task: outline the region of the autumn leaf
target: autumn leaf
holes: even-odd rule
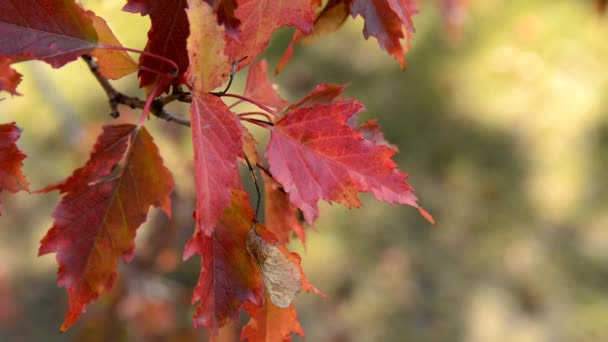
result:
[[[317,14],[314,22],[312,31],[307,34],[299,30],[295,30],[291,41],[279,61],[275,70],[276,74],[280,73],[292,57],[294,50],[296,44],[301,41],[305,44],[310,44],[315,40],[338,30],[344,23],[350,14],[352,0],[329,0],[325,5],[321,11]],[[313,10],[317,8],[314,6]]]
[[[239,27],[241,22],[235,15],[235,10],[237,6],[237,0],[205,0],[213,9],[217,15],[217,19],[219,24],[224,26],[226,33],[231,39],[240,40],[240,32]]]
[[[220,98],[204,92],[194,89],[190,110],[192,135],[194,150],[195,178],[197,198],[195,214],[197,229],[201,230],[207,236],[211,235],[214,226],[223,213],[225,208],[230,207],[231,189],[238,185],[237,157],[244,157],[242,146],[241,127],[235,116]]]
[[[128,0],[123,9],[123,11],[145,15],[150,15],[151,27],[148,33],[148,41],[145,48],[145,51],[167,58],[175,62],[178,66],[179,70],[176,80],[179,80],[188,68],[189,63],[186,45],[186,41],[189,34],[189,24],[185,9],[187,4],[187,0],[176,0],[172,1],[162,0]],[[140,65],[153,70],[157,71],[162,74],[167,74],[173,71],[173,66],[156,58],[144,55],[141,55],[139,62]],[[144,70],[140,70],[139,73],[141,87],[153,84],[158,78],[157,74]],[[167,84],[163,90],[168,90],[169,84]]]
[[[291,105],[287,109],[288,111],[300,108],[309,108],[313,107],[318,104],[323,104],[328,105],[334,102],[337,98],[341,96],[344,90],[348,85],[319,84],[310,93],[297,102]]]
[[[287,106],[287,102],[279,96],[274,85],[270,81],[268,77],[267,64],[266,60],[261,60],[250,65],[248,73],[244,95],[246,97],[264,105],[280,110]]]
[[[103,48],[99,48],[92,51],[91,55],[97,58],[97,64],[102,75],[113,80],[119,79],[136,71],[138,67],[136,62],[130,57],[128,53],[124,51]],[[122,46],[111,30],[103,19],[93,14],[93,12],[87,11],[89,17],[97,34],[100,45],[101,44],[118,47]]]
[[[349,207],[360,207],[360,202],[357,196],[358,192],[372,192],[376,198],[385,202],[403,204],[419,208],[412,189],[405,181],[408,175],[400,171],[392,158],[394,151],[386,146],[380,146],[371,141],[365,140],[363,136],[348,125],[347,120],[355,114],[363,110],[363,106],[355,100],[335,100],[331,105],[319,104],[313,107],[298,108],[289,112],[274,125],[266,154],[272,175],[282,186],[289,195],[291,202],[302,211],[307,222],[311,225],[318,215],[317,202],[321,199],[330,202],[334,201]]]
[[[72,0],[2,0],[0,4],[0,54],[9,57],[15,61],[19,61],[31,59],[40,59],[58,68],[84,54],[88,53],[97,47],[97,35],[93,26],[85,11]]]
[[[240,0],[234,14],[241,22],[240,28],[241,34],[240,41],[229,36],[227,38],[226,53],[230,61],[237,61],[248,55],[248,58],[239,64],[239,69],[244,67],[248,64],[264,50],[268,44],[271,35],[278,29],[285,26],[290,26],[295,27],[304,32],[310,32],[314,18],[310,3],[311,0]]]
[[[10,66],[12,62],[9,58],[0,55],[0,91],[6,91],[13,95],[21,95],[15,90],[21,81],[21,74],[16,71],[12,68]]]
[[[288,307],[302,289],[307,292],[311,291],[319,295],[325,297],[326,295],[309,283],[301,265],[301,257],[296,253],[290,252],[277,238],[272,232],[260,224],[256,224],[248,233],[247,238],[246,247],[258,266],[264,283],[265,293],[276,306],[283,308]]]
[[[195,326],[206,326],[212,334],[216,335],[219,329],[231,320],[237,320],[239,311],[243,303],[247,301],[254,303],[261,303],[261,282],[260,275],[246,249],[245,242],[249,229],[253,223],[254,213],[249,203],[247,193],[242,190],[232,190],[231,206],[224,211],[220,219],[210,235],[205,234],[199,230],[195,230],[194,236],[187,244],[184,253],[184,260],[196,254],[200,254],[202,261],[201,273],[192,298],[193,303],[200,302],[194,316]]]
[[[305,332],[297,320],[297,312],[292,304],[286,308],[280,308],[274,305],[267,296],[264,305],[258,306],[248,302],[244,306],[245,310],[249,313],[250,319],[246,326],[241,330],[241,340],[246,340],[250,342],[290,341],[291,341],[291,334],[296,334],[303,337]]]
[[[356,129],[359,133],[361,133],[366,140],[375,142],[378,145],[382,145],[386,146],[390,148],[395,152],[399,152],[398,146],[392,144],[387,141],[378,123],[378,119],[371,119],[358,126]]]
[[[15,143],[19,139],[21,131],[14,123],[2,124],[0,126],[0,192],[5,190],[14,193],[23,190],[28,191],[29,187],[29,184],[21,170],[23,164],[22,162],[27,156],[19,150]]]
[[[187,12],[188,19],[190,23],[190,35],[187,40],[187,47],[190,64],[188,75],[191,84],[197,89],[203,91],[210,91],[219,86],[226,80],[230,72],[230,64],[224,52],[225,44],[224,38],[225,34],[224,28],[217,23],[216,16],[209,5],[201,0],[188,0],[189,8]]]
[[[410,35],[414,30],[411,16],[417,13],[413,0],[354,0],[352,6],[351,11],[352,17],[361,16],[365,22],[363,30],[364,36],[367,39],[371,36],[375,37],[383,48],[399,62],[402,68],[405,68],[405,63],[404,54],[407,49],[407,42],[405,46],[399,41],[404,38],[409,39]],[[404,36],[403,31],[404,26],[409,33]]]
[[[121,256],[128,262],[132,256],[136,229],[145,221],[150,205],[160,208],[170,216],[170,194],[173,188],[173,178],[164,165],[152,138],[145,128],[132,125],[105,126],[85,166],[75,171],[66,181],[45,190],[57,189],[65,194],[53,214],[54,224],[40,243],[39,255],[55,252],[59,267],[57,283],[67,289],[70,307],[60,331],[65,331],[78,320],[87,305],[105,291],[111,289],[115,279],[118,261]]]
[[[299,210],[290,203],[288,195],[276,181],[266,173],[262,172],[264,183],[265,223],[268,230],[273,233],[281,244],[285,244],[289,241],[292,231],[304,244],[306,239],[304,228],[300,222],[299,217],[300,217]]]

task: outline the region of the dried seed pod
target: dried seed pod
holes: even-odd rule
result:
[[[301,290],[302,285],[301,274],[298,266],[284,253],[289,251],[282,251],[278,246],[264,240],[264,238],[257,233],[255,227],[251,227],[247,237],[246,244],[247,249],[258,265],[260,269],[267,294],[274,305],[283,308],[288,307]]]

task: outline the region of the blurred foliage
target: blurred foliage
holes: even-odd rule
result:
[[[292,247],[303,255],[303,264],[311,282],[329,295],[327,299],[302,294],[296,304],[308,341],[608,341],[608,183],[605,172],[608,162],[608,18],[595,12],[594,0],[534,1],[471,0],[456,12],[441,12],[440,0],[423,0],[405,72],[371,40],[363,41],[361,20],[349,20],[342,30],[307,47],[298,46],[292,61],[275,80],[285,96],[293,101],[319,83],[351,83],[346,96],[359,98],[369,110],[359,119],[378,117],[388,140],[400,147],[396,162],[408,173],[422,204],[439,222],[432,228],[414,209],[383,204],[363,195],[364,208],[356,210],[324,206],[316,230],[310,229],[305,251],[298,241]],[[64,336],[56,333],[66,309],[66,294],[55,283],[56,266],[53,257],[36,258],[38,241],[49,226],[57,195],[3,195],[0,245],[0,340],[18,341],[67,339],[112,341],[197,340],[207,333],[191,330],[190,294],[198,276],[200,264],[196,259],[181,263],[181,252],[192,231],[191,149],[188,130],[151,118],[150,127],[177,182],[172,221],[155,212],[150,215],[149,224],[139,230],[137,254],[133,264],[120,266],[120,281],[113,292],[91,306],[79,324]],[[59,71],[37,62],[17,65],[25,80],[18,90],[25,95],[0,101],[0,112],[25,129],[18,145],[29,155],[24,168],[35,189],[60,180],[84,162],[102,124],[111,122],[106,98],[82,62],[74,62]],[[83,4],[105,18],[126,47],[143,48],[149,19],[119,11],[122,0],[87,0]],[[291,36],[290,29],[278,33],[265,57],[274,66]],[[135,76],[116,82],[119,89],[135,94]],[[235,327],[228,327],[219,339],[235,340]],[[120,120],[135,122],[137,114],[125,109]],[[238,75],[235,92],[243,88],[244,75]],[[173,111],[187,114],[182,106]]]

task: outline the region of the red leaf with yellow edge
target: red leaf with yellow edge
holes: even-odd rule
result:
[[[317,202],[321,199],[330,202],[338,202],[348,207],[357,207],[361,204],[357,196],[358,192],[371,192],[380,200],[390,203],[404,204],[419,208],[412,189],[405,181],[407,174],[398,170],[395,162],[391,159],[394,154],[392,149],[367,140],[347,123],[349,118],[364,109],[357,100],[335,100],[331,105],[320,104],[310,108],[300,108],[290,111],[273,126],[270,140],[266,153],[272,175],[282,186],[289,195],[290,201],[302,211],[307,222],[311,225],[318,215]]]
[[[40,59],[58,68],[84,54],[88,53],[97,47],[97,35],[93,26],[85,11],[72,0],[2,0],[0,4],[0,53],[17,61],[32,59]]]
[[[92,51],[91,55],[97,58],[97,63],[101,74],[110,79],[115,80],[132,73],[137,70],[138,67],[136,62],[132,59],[126,51],[123,51],[100,48]],[[99,43],[112,46],[122,46],[105,21],[88,10],[87,14],[90,18],[97,34]]]
[[[240,28],[241,34],[240,40],[229,37],[227,37],[227,42],[226,53],[230,61],[237,61],[248,55],[248,59],[239,64],[239,69],[247,65],[265,49],[268,44],[270,38],[274,31],[285,26],[290,26],[295,27],[305,32],[310,32],[314,20],[314,16],[310,4],[311,0],[238,0],[238,6],[235,11],[235,15],[241,22]]]
[[[363,32],[366,39],[373,35],[378,41],[381,47],[384,49],[398,61],[403,68],[405,68],[405,63],[404,54],[409,46],[407,42],[405,46],[399,41],[404,38],[409,40],[410,34],[414,32],[411,16],[417,13],[413,0],[354,0],[351,10],[352,17],[360,15],[365,21]],[[404,26],[409,33],[405,35],[403,33]]]
[[[189,23],[185,11],[187,4],[187,0],[128,0],[126,5],[123,7],[123,11],[145,15],[150,15],[151,27],[148,33],[148,41],[144,50],[169,59],[177,64],[179,71],[176,80],[179,80],[188,68],[189,63],[186,45],[186,41],[189,34]],[[172,72],[173,66],[156,58],[144,55],[141,55],[139,62],[140,65],[159,72],[165,74]],[[145,70],[140,70],[139,73],[141,87],[153,84],[158,79],[159,75]],[[163,90],[168,90],[170,84],[166,84]]]
[[[277,238],[282,245],[288,242],[293,231],[304,244],[306,239],[304,228],[300,222],[300,214],[297,208],[293,206],[289,200],[288,195],[278,183],[263,171],[262,175],[264,179],[265,217],[267,229],[271,231]]]
[[[244,157],[242,146],[242,137],[241,126],[236,117],[219,97],[194,89],[190,110],[192,135],[194,150],[195,178],[197,198],[195,214],[197,229],[210,236],[217,221],[223,215],[224,209],[230,206],[231,200],[231,189],[237,186],[238,173],[236,161],[238,157]]]
[[[276,86],[270,82],[268,77],[267,64],[266,60],[261,60],[250,65],[247,78],[244,96],[264,105],[280,110],[284,108],[289,103],[280,97],[276,90]]]
[[[5,190],[14,193],[23,190],[28,191],[29,187],[29,184],[22,172],[23,160],[27,157],[17,147],[15,142],[19,139],[21,131],[14,123],[2,124],[0,126],[0,192]]]
[[[247,301],[255,303],[261,302],[261,278],[251,258],[247,252],[245,244],[246,237],[253,223],[254,213],[249,203],[247,193],[242,190],[232,190],[232,205],[224,211],[211,235],[207,235],[196,229],[194,236],[187,244],[184,254],[184,260],[195,254],[200,254],[202,261],[201,273],[192,298],[193,304],[201,301],[194,315],[195,326],[206,326],[212,334],[216,335],[219,329],[231,320],[237,320],[239,311],[243,303]]]
[[[46,189],[57,189],[66,193],[53,213],[54,223],[41,242],[39,255],[55,252],[59,266],[58,284],[66,288],[68,293],[70,308],[60,330],[65,331],[79,319],[87,304],[112,287],[116,276],[116,269],[120,256],[127,262],[132,256],[136,229],[145,221],[150,205],[158,207],[170,216],[170,194],[173,188],[173,180],[170,172],[165,168],[152,138],[145,128],[132,125],[105,126],[85,166],[77,170],[64,182]]]
[[[288,308],[280,308],[273,304],[267,296],[265,302],[262,306],[257,306],[249,302],[244,305],[245,310],[249,313],[250,319],[246,326],[241,330],[241,340],[246,340],[250,342],[291,341],[291,334],[296,334],[303,337],[304,331],[297,319],[297,313],[292,303]]]
[[[6,91],[14,95],[21,95],[15,90],[21,81],[21,74],[16,71],[12,68],[10,66],[12,62],[9,58],[0,55],[0,91]]]
[[[224,39],[225,33],[224,28],[217,23],[216,16],[209,5],[201,0],[188,0],[189,7],[187,11],[188,19],[190,23],[190,35],[187,41],[187,46],[190,63],[190,67],[188,71],[188,78],[195,88],[201,91],[210,91],[222,84],[227,78],[230,73],[230,64],[224,53],[225,43]]]

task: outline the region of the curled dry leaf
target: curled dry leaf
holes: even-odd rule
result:
[[[302,287],[302,282],[301,273],[297,265],[276,245],[266,240],[258,233],[253,225],[247,236],[246,245],[247,249],[260,268],[266,291],[268,296],[274,305],[281,308],[287,308],[299,293]]]

